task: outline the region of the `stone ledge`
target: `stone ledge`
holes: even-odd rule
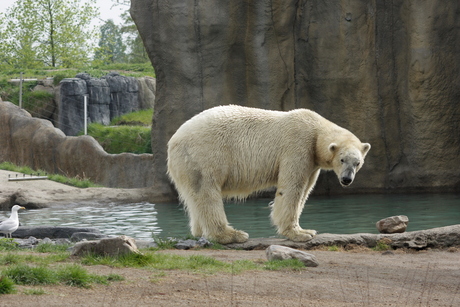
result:
[[[455,225],[424,230],[393,234],[372,234],[368,233],[348,234],[330,234],[328,233],[320,234],[310,241],[306,242],[294,242],[286,239],[276,238],[258,238],[250,239],[244,243],[235,243],[224,245],[232,249],[242,249],[246,250],[265,249],[271,245],[280,245],[299,249],[310,249],[320,246],[344,246],[352,244],[368,247],[372,248],[376,246],[378,241],[385,239],[389,239],[387,244],[394,248],[411,248],[415,249],[434,248],[445,248],[453,246],[460,246],[460,224]]]

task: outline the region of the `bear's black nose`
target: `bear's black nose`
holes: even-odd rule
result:
[[[342,184],[347,186],[348,185],[352,182],[352,178],[348,177],[342,177],[341,182]]]

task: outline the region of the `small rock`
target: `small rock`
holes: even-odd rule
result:
[[[147,240],[136,240],[136,244],[139,249],[148,248],[157,248],[158,246],[158,244],[153,241]]]
[[[202,237],[197,241],[197,245],[201,247],[209,247],[213,246],[213,243],[206,239],[207,238]]]
[[[73,233],[70,239],[73,242],[78,242],[84,240],[98,240],[103,238],[107,238],[107,236],[100,233],[88,232],[77,232]]]
[[[104,256],[116,256],[133,253],[140,253],[133,238],[124,235],[119,237],[111,238],[105,238],[98,241],[85,241],[77,243],[73,248],[72,255],[75,256],[82,256],[88,254],[94,254]]]
[[[380,233],[390,234],[393,233],[402,233],[406,231],[407,225],[409,221],[408,217],[403,215],[398,215],[400,216],[394,216],[383,219],[377,222],[376,225],[377,228]]]
[[[55,240],[55,244],[58,245],[70,245],[71,243],[72,242],[68,239],[64,238],[59,238]]]
[[[268,260],[278,260],[297,259],[301,261],[308,267],[315,267],[319,265],[319,263],[314,255],[298,250],[283,246],[277,245],[270,245],[266,250],[266,255]]]
[[[47,237],[43,238],[45,239],[40,240],[40,243],[39,241],[38,245],[45,244],[50,244],[54,245],[56,243],[49,238]]]
[[[189,240],[180,240],[175,246],[177,249],[186,250],[193,248],[197,245],[197,241],[195,240],[187,239]]]

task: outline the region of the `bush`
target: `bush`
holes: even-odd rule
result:
[[[13,280],[5,276],[0,276],[0,294],[10,294],[16,292]]]

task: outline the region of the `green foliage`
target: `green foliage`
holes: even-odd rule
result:
[[[264,268],[266,270],[287,270],[285,269],[297,271],[304,269],[305,267],[304,263],[297,259],[288,259],[286,260],[272,260],[265,263]]]
[[[88,124],[88,134],[95,138],[99,142],[106,152],[113,154],[117,154],[127,152],[138,154],[147,153],[151,153],[151,149],[147,148],[147,145],[150,141],[151,135],[151,131],[150,127],[138,126],[123,126],[109,127],[97,123]]]
[[[393,249],[391,247],[386,240],[383,239],[376,242],[376,246],[373,248],[372,249],[376,251],[385,251]]]
[[[128,62],[133,63],[144,63],[149,62],[149,59],[143,43],[139,33],[135,24],[128,11],[127,11],[120,16],[123,18],[124,22],[123,26],[121,28],[122,33],[127,34],[127,39],[126,43],[131,51],[127,58]]]
[[[145,110],[141,110],[136,112],[129,113],[113,119],[110,124],[113,125],[136,125],[151,126],[152,122],[153,114],[153,109],[149,109]]]
[[[9,238],[1,238],[0,241],[0,251],[5,251],[18,250],[18,246],[20,245],[13,240],[15,239]]]
[[[42,253],[57,253],[66,252],[67,250],[71,245],[69,244],[56,244],[48,243],[44,243],[36,246],[35,251]]]
[[[105,64],[116,63],[120,63],[124,62],[125,58],[125,53],[126,47],[123,42],[120,27],[114,24],[113,20],[109,19],[100,27],[101,34],[98,46],[95,53],[95,62]]]
[[[328,251],[339,251],[340,249],[338,246],[334,245],[330,246],[327,247]]]
[[[14,281],[9,278],[5,276],[0,276],[0,294],[11,294],[16,292],[14,284]]]
[[[90,27],[92,19],[98,15],[94,0],[23,0],[16,2],[9,8],[3,18],[4,28],[1,34],[2,39],[1,43],[4,59],[8,64],[14,67],[36,68],[45,65],[53,67],[70,67],[80,65],[89,61],[88,55],[93,51],[94,28]]]
[[[34,289],[25,289],[23,290],[23,294],[30,295],[41,295],[46,294],[45,290],[41,288],[36,289],[32,288]]]
[[[22,107],[29,112],[32,116],[39,117],[39,115],[43,113],[42,110],[43,110],[50,106],[54,109],[53,102],[54,98],[54,94],[46,91],[40,90],[35,91],[25,91],[23,94],[22,103]]]
[[[22,285],[42,285],[55,284],[59,281],[55,273],[51,270],[43,266],[35,267],[27,266],[29,265],[20,264],[8,268],[3,271],[3,275],[7,276],[17,284]]]
[[[70,178],[62,175],[54,174],[47,174],[49,180],[55,181],[61,183],[81,188],[94,187],[99,187],[87,179],[76,177]],[[27,175],[36,174],[44,175],[47,173],[42,170],[33,170],[26,166],[17,166],[10,162],[2,162],[0,165],[0,169],[22,173]]]
[[[178,240],[174,238],[163,239],[158,236],[154,235],[152,235],[152,237],[157,246],[157,248],[155,249],[161,250],[170,249],[174,249],[176,244],[178,243]]]
[[[88,273],[86,269],[79,265],[74,264],[66,265],[53,269],[43,266],[35,267],[21,264],[4,269],[2,274],[13,281],[15,284],[24,285],[47,285],[58,284],[58,283],[70,286],[88,288],[93,283],[107,284],[112,281],[118,281],[123,280],[123,277],[115,274],[111,274],[106,276],[96,275]]]

